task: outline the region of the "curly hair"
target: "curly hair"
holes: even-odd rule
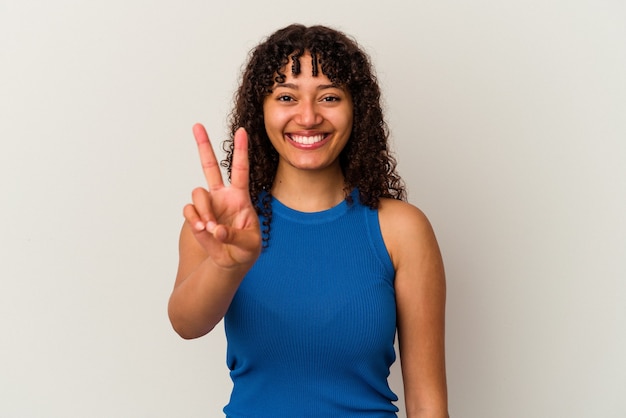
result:
[[[297,23],[278,30],[250,52],[248,62],[241,76],[240,86],[235,96],[234,107],[230,115],[230,138],[224,141],[223,146],[226,156],[221,165],[226,168],[230,179],[234,144],[234,133],[241,126],[248,132],[250,169],[249,182],[251,200],[258,214],[262,216],[262,229],[264,245],[268,244],[272,216],[271,199],[271,189],[275,178],[279,158],[266,133],[264,122],[263,106],[264,100],[272,91],[274,84],[284,82],[285,77],[284,70],[292,59],[292,71],[296,76],[300,71],[299,59],[306,51],[312,56],[313,76],[317,75],[320,70],[332,82],[345,88],[351,94],[353,103],[353,124],[350,138],[339,156],[340,163],[345,179],[345,196],[351,204],[350,193],[355,187],[359,192],[359,201],[373,209],[378,207],[380,198],[406,199],[405,185],[396,171],[396,161],[388,149],[389,130],[383,116],[380,100],[381,93],[368,56],[355,41],[340,31],[319,25],[308,27]]]

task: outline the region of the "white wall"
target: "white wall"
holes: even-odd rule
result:
[[[626,6],[622,0],[554,0],[373,2],[322,0],[304,3],[260,1],[0,0],[0,250],[0,417],[218,417],[230,391],[222,330],[192,342],[180,340],[170,329],[165,310],[177,262],[177,237],[191,189],[203,183],[190,128],[196,120],[205,123],[216,139],[223,138],[232,95],[246,52],[268,33],[293,21],[333,25],[354,35],[373,56],[383,88],[401,171],[410,186],[410,200],[427,212],[437,231],[447,266],[449,293],[447,338],[451,413],[455,418],[622,417],[626,415],[626,168]],[[396,367],[391,380],[395,388],[402,384]]]

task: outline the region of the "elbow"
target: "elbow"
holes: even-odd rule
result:
[[[170,303],[168,307],[168,316],[172,327],[177,334],[182,338],[186,340],[192,340],[203,336],[209,333],[214,327],[214,325],[203,324],[199,324],[198,321],[194,320],[179,312]]]
[[[194,309],[184,302],[172,295],[167,306],[167,314],[173,329],[180,337],[186,340],[191,340],[202,337],[212,331],[221,319],[221,317],[212,319],[215,316],[208,312],[203,312],[202,310]]]
[[[170,322],[174,331],[182,338],[186,340],[191,340],[199,337],[201,335],[197,335],[190,330],[186,327],[171,319],[170,317]]]
[[[195,325],[195,321],[191,320],[188,316],[176,309],[170,301],[167,311],[168,316],[173,329],[180,337],[186,340],[192,340],[201,337],[209,332],[210,329],[204,331]]]
[[[176,320],[170,317],[170,322],[175,332],[182,338],[186,340],[190,340],[198,338],[203,336],[209,333],[214,327],[207,328],[203,328],[195,326],[187,321]]]
[[[174,331],[182,338],[186,340],[190,340],[198,338],[202,336],[203,334],[194,333],[187,330],[186,329],[174,326]]]

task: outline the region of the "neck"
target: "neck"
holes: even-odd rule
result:
[[[281,169],[280,163],[272,189],[272,195],[282,203],[295,210],[306,212],[315,212],[325,210],[335,206],[345,199],[344,184],[344,177],[339,166],[329,168],[323,171],[287,170]]]

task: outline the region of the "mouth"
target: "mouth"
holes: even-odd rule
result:
[[[308,135],[288,134],[287,137],[292,141],[298,144],[306,146],[314,145],[319,143],[326,139],[327,135],[325,134]]]

